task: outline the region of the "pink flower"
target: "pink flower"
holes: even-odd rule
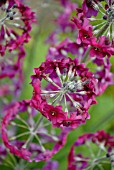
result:
[[[30,38],[29,33],[31,29],[31,24],[35,21],[34,12],[31,11],[31,9],[20,2],[16,0],[10,0],[5,1],[1,4],[0,5],[1,18],[2,18],[0,22],[1,22],[0,31],[1,31],[0,38],[1,46],[2,50],[0,50],[1,55],[5,55],[4,54],[6,50],[7,49],[11,51],[23,44],[23,43],[28,42],[29,38]],[[5,17],[4,15],[5,12]]]
[[[82,5],[82,9],[84,13],[85,16],[89,18],[89,17],[94,16],[96,16],[98,12],[96,8],[95,10],[94,4],[98,2],[100,0],[95,0],[95,2],[93,1],[88,0],[84,0],[83,4]]]
[[[102,130],[95,133],[89,133],[83,134],[83,135],[78,137],[78,138],[72,146],[69,153],[68,158],[68,170],[82,170],[88,168],[94,168],[105,161],[110,157],[109,163],[111,163],[111,152],[114,146],[114,136],[112,136],[104,131],[105,130]],[[95,148],[96,148],[95,150],[99,150],[96,152],[94,152],[94,147]],[[81,147],[82,145],[82,149]],[[78,148],[79,146],[79,150]],[[88,147],[88,151],[87,149]]]
[[[85,17],[83,13],[79,13],[78,16],[78,18],[74,17],[73,17],[72,21],[74,22],[78,29],[78,36],[76,40],[78,44],[81,44],[82,43],[86,45],[90,45],[91,39],[93,36],[93,29],[92,25],[89,24],[89,20],[86,18]]]
[[[103,35],[110,39],[112,45],[113,47],[113,42],[114,36],[113,32],[114,32],[113,28],[114,24],[113,22],[114,18],[113,9],[114,2],[111,0],[104,1],[104,0],[91,0],[93,1],[88,0],[84,0],[82,4],[82,7],[77,9],[78,16],[83,13],[84,18],[89,20],[89,25],[90,23],[92,27],[93,25],[93,32],[92,30],[94,37],[98,37],[97,38]],[[103,3],[101,2],[103,1]]]
[[[46,161],[48,160],[55,154],[65,145],[67,138],[68,133],[72,129],[66,128],[61,128],[61,129],[60,133],[56,132],[56,130],[50,126],[49,122],[45,122],[48,120],[43,120],[41,113],[33,114],[33,110],[34,110],[30,105],[30,100],[26,100],[21,102],[16,102],[11,105],[5,109],[5,115],[3,119],[1,128],[2,130],[2,139],[6,147],[7,148],[8,148],[11,153],[17,156],[30,162],[34,161],[37,162],[42,161]]]
[[[108,86],[114,84],[114,82],[113,77],[114,79],[113,73],[109,70],[111,70],[111,65],[109,59],[108,59],[104,62],[103,60],[102,66],[101,64],[98,68],[98,65],[95,73],[95,76],[98,80],[98,82],[96,90],[97,95],[100,95],[105,91]],[[96,60],[97,62],[99,61],[97,60]]]
[[[62,106],[57,106],[55,107],[51,105],[44,105],[44,107],[42,113],[47,119],[51,121],[54,126],[57,126],[57,124],[61,124],[63,121],[64,120],[66,119],[66,115],[65,112],[62,111]]]
[[[98,80],[94,79],[94,78],[92,73],[88,71],[88,67],[86,69],[84,64],[79,64],[78,59],[73,60],[69,58],[65,58],[67,59],[56,60],[52,61],[53,60],[47,60],[46,62],[42,63],[40,67],[34,69],[35,73],[36,74],[32,76],[32,84],[34,91],[33,89],[32,106],[34,107],[42,113],[47,119],[51,120],[53,125],[60,126],[68,126],[65,122],[70,120],[70,121],[74,122],[78,120],[78,123],[76,123],[76,126],[82,122],[86,123],[85,122],[86,119],[89,118],[88,112],[89,106],[96,103],[95,99],[95,95],[96,91],[95,88],[97,81]],[[45,80],[46,88],[42,88],[42,80]],[[74,115],[72,116],[69,115]],[[80,123],[79,121],[80,118]]]
[[[98,39],[96,38],[92,38],[91,41],[91,47],[92,47],[90,51],[90,56],[93,57],[97,58],[100,59],[98,58],[103,59],[105,56],[110,57],[112,55],[114,55],[114,47],[113,49],[112,45],[105,36],[102,36]]]

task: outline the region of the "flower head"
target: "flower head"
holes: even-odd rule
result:
[[[0,11],[1,15],[0,20],[0,35],[1,49],[0,51],[1,55],[4,55],[6,49],[11,50],[11,51],[21,45],[26,42],[28,42],[29,38],[30,38],[29,33],[31,29],[31,25],[33,21],[34,23],[34,14],[28,6],[26,6],[19,1],[15,0],[10,0],[4,1],[5,2],[0,5]]]
[[[68,162],[68,170],[72,170],[70,169],[77,170],[82,170],[87,168],[87,169],[92,167],[93,168],[101,167],[104,168],[104,164],[108,163],[112,164],[111,159],[113,160],[112,157],[114,144],[114,136],[112,136],[107,133],[103,130],[102,130],[95,133],[88,133],[83,135],[79,137],[78,138],[71,148],[70,153],[69,151]],[[75,153],[75,148],[77,149]],[[80,148],[78,151],[78,147]],[[80,151],[79,152],[79,153],[76,152]],[[82,149],[81,147],[82,145]],[[85,149],[84,147],[85,145]],[[88,151],[87,149],[88,147]],[[106,161],[107,159],[107,163]]]
[[[32,76],[32,81],[31,83],[33,87],[33,89],[32,106],[39,110],[44,116],[52,122],[54,126],[68,126],[67,121],[71,121],[69,122],[75,121],[76,123],[76,128],[80,122],[85,122],[86,119],[89,118],[88,112],[89,106],[96,103],[95,98],[95,85],[98,81],[94,78],[92,73],[88,71],[88,68],[85,68],[84,64],[79,64],[78,60],[77,59],[73,60],[69,58],[66,59],[58,60],[51,61],[53,60],[47,60],[46,62],[42,63],[40,67],[34,69],[35,73],[36,74]],[[44,81],[45,79],[45,87],[43,87],[42,81]],[[70,125],[73,123],[69,124]]]
[[[49,122],[46,121],[48,120],[43,120],[43,116],[39,113],[35,114],[33,114],[33,108],[31,108],[30,104],[30,100],[26,100],[28,101],[16,102],[11,105],[6,109],[5,110],[5,115],[3,119],[1,128],[2,130],[2,139],[6,147],[7,148],[8,148],[11,153],[17,156],[30,162],[34,161],[37,162],[42,161],[46,161],[48,160],[62,148],[66,142],[67,136],[70,129],[66,128],[62,128],[59,132],[61,133],[57,133],[55,129],[51,127]]]
[[[83,5],[82,3],[82,8],[78,9],[77,10],[78,14],[83,13],[85,19],[86,17],[89,21],[89,25],[90,23],[93,27],[93,32],[94,36],[98,37],[102,35],[107,37],[111,40],[112,46],[113,44],[114,33],[113,33],[114,31],[113,26],[114,28],[113,22],[114,24],[114,4],[113,0],[106,0],[108,1],[100,0],[84,0]]]

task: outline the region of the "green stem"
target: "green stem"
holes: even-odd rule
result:
[[[45,152],[45,149],[40,140],[38,136],[35,134],[35,136],[40,146],[41,146],[42,152]]]
[[[96,36],[96,38],[97,38],[103,34],[109,26],[109,22],[107,22],[98,33]]]
[[[43,118],[43,116],[41,116],[37,121],[33,130],[31,131],[34,133],[30,134],[30,135],[26,142],[23,146],[25,148],[27,148],[32,140],[33,140],[35,133],[35,132],[37,129]]]
[[[17,162],[14,156],[14,154],[13,156],[10,152],[9,155],[15,166],[17,163]]]
[[[84,62],[88,59],[89,53],[92,47],[90,46],[87,50],[82,60],[82,62]]]
[[[32,134],[31,134],[24,145],[23,144],[23,148],[27,148],[32,140],[33,140],[34,135]]]
[[[35,132],[40,124],[44,117],[41,115],[42,116],[38,119],[36,123],[33,131]]]

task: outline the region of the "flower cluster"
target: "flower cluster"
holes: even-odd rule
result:
[[[21,45],[26,42],[28,42],[29,38],[30,38],[29,33],[31,29],[31,23],[35,21],[34,18],[34,14],[28,6],[26,6],[20,2],[16,0],[8,0],[1,4],[0,5],[0,11],[1,15],[0,24],[0,32],[1,30],[0,39],[0,54],[3,56],[6,50],[7,49],[11,51],[15,49]]]
[[[96,103],[95,96],[95,85],[97,84],[97,80],[96,80],[91,72],[90,73],[86,67],[85,69],[84,63],[80,64],[79,63],[77,59],[73,60],[69,58],[66,59],[58,60],[51,61],[53,60],[48,60],[42,64],[39,68],[37,68],[34,70],[36,74],[32,77],[32,84],[34,91],[32,99],[32,106],[33,106],[37,109],[46,117],[51,121],[54,126],[62,126],[60,125],[67,126],[76,127],[82,123],[85,123],[85,120],[89,118],[88,110],[91,105]],[[45,80],[46,82],[47,83],[44,89],[42,86],[42,81]]]
[[[114,2],[111,0],[85,0],[75,3],[71,0],[56,0],[48,2],[44,0],[35,1],[17,0],[2,0],[0,3],[0,114],[0,167],[5,166],[11,167],[14,170],[20,169],[23,170],[45,170],[58,170],[61,163],[59,158],[59,162],[51,159],[64,147],[66,150],[67,136],[73,132],[76,138],[76,131],[79,127],[84,132],[88,131],[86,124],[91,121],[91,108],[97,107],[97,98],[103,94],[109,86],[114,84],[113,64],[114,48]],[[77,138],[72,146],[73,139],[68,143],[71,147],[68,157],[68,170],[93,170],[114,169],[114,134],[111,135],[103,130],[85,133]],[[48,49],[43,62],[39,64],[40,58],[36,59],[34,56],[37,50],[37,37],[43,39],[42,26],[48,31],[48,24],[51,19],[53,25],[44,41],[45,45]],[[26,87],[26,83],[32,88],[31,97],[25,100],[23,91]],[[34,73],[31,77],[31,81],[27,82],[31,74],[29,70],[34,69]],[[31,30],[33,30],[32,34],[34,37],[29,43]],[[104,127],[106,131],[111,132],[111,124],[110,127]],[[46,15],[46,24],[42,14]],[[96,119],[97,114],[92,116]],[[34,22],[34,28],[31,27]],[[104,111],[100,110],[98,114]],[[26,56],[29,56],[28,61]]]
[[[17,102],[13,104],[6,109],[6,114],[3,119],[2,124],[2,138],[5,145],[10,151],[11,153],[31,162],[34,160],[34,161],[38,162],[42,160],[47,160],[50,158],[65,144],[67,135],[69,130],[64,128],[65,129],[61,129],[61,131],[59,135],[50,127],[50,123],[45,121],[42,116],[35,112],[30,106],[30,101],[26,100],[28,101]],[[42,145],[46,145],[46,143],[50,143],[50,147],[51,147],[51,143],[55,143],[55,144],[52,148],[52,150],[47,149]],[[27,117],[24,120],[23,117]],[[23,136],[25,137],[27,138],[23,139]],[[34,119],[38,120],[36,121],[36,123]],[[20,134],[19,130],[20,131],[22,132]]]
[[[114,141],[114,136],[110,136],[109,134],[102,130],[95,133],[91,133],[85,134],[79,137],[76,141],[71,148],[70,153],[69,151],[68,162],[68,170],[76,170],[74,169],[80,170],[94,168],[103,168],[104,170],[104,164],[112,164],[112,168],[113,166],[113,159],[114,151],[113,153]],[[75,153],[75,149],[76,147],[78,151],[78,147],[82,148],[80,147],[83,145],[86,147],[84,148],[83,146],[83,156],[79,148],[79,155],[76,151],[76,155]],[[88,153],[89,154],[85,156],[84,154],[84,150],[87,148],[88,148],[88,152],[86,152],[86,154]],[[108,169],[110,166],[107,168]]]

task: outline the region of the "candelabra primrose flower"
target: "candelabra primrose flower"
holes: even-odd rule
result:
[[[111,41],[113,46],[114,30],[114,23],[113,25],[114,19],[114,4],[113,0],[84,0],[83,5],[82,3],[82,7],[81,9],[77,9],[78,13],[80,13],[82,12],[87,19],[88,17],[89,22],[93,27],[93,32],[94,36],[98,37],[99,36],[103,35],[108,37]]]
[[[78,59],[73,60],[69,58],[66,59],[59,60],[47,60],[46,62],[42,63],[40,67],[34,69],[35,73],[36,74],[32,76],[32,83],[33,89],[32,106],[39,110],[45,117],[51,121],[54,126],[69,126],[76,127],[82,123],[85,123],[85,120],[89,118],[88,110],[91,105],[96,103],[95,96],[95,88],[97,83],[97,79],[95,79],[92,73],[88,71],[88,67],[86,69],[84,64],[79,64]],[[45,87],[43,87],[42,81],[44,81],[45,79]]]
[[[31,29],[31,25],[35,20],[34,12],[32,12],[30,8],[27,6],[26,6],[19,1],[15,0],[7,0],[0,4],[0,47],[0,54],[3,55],[4,55],[6,49],[12,50],[16,48],[22,44],[26,42],[28,42],[29,38],[30,38],[29,33]]]
[[[70,129],[66,128],[62,128],[58,133],[53,129],[51,127],[50,122],[47,122],[47,120],[43,120],[43,116],[40,113],[38,114],[33,115],[34,109],[30,107],[30,100],[20,102],[16,102],[10,105],[6,110],[6,114],[3,119],[1,128],[2,130],[2,139],[6,147],[13,154],[30,162],[34,161],[37,162],[41,161],[45,161],[49,159],[63,147],[66,142],[67,135]],[[50,148],[46,147],[46,143],[48,147],[48,143],[50,143],[49,147]]]
[[[112,136],[107,133],[103,130],[102,130],[95,133],[91,133],[85,134],[79,137],[76,141],[72,146],[68,157],[68,170],[83,170],[95,169],[93,168],[100,170],[101,168],[104,169],[104,164],[108,164],[108,165],[107,169],[111,169],[111,165],[113,170],[113,164],[114,158],[113,160],[114,151],[113,153],[114,143],[114,136]],[[80,152],[79,154],[75,154],[75,148],[78,150],[79,147],[80,149],[79,151],[81,151],[81,145],[83,147],[82,152],[82,153]],[[88,156],[86,151],[86,157],[84,150],[86,148],[88,148]],[[85,148],[84,147],[85,145]]]
[[[78,170],[114,170],[114,135],[107,134],[103,129],[94,133],[86,133],[91,127],[91,130],[100,129],[103,125],[105,130],[114,134],[113,129],[113,109],[108,115],[107,112],[114,106],[110,99],[113,99],[113,87],[111,87],[111,96],[109,97],[107,93],[109,89],[101,96],[105,91],[108,86],[114,84],[114,76],[113,72],[114,64],[114,0],[82,0],[84,2],[71,0],[40,0],[36,1],[20,0],[0,0],[0,169],[6,170],[6,167],[16,170],[55,170],[59,169]],[[36,52],[45,51],[48,42],[48,51],[43,60],[46,60],[41,63],[42,58],[35,58]],[[29,79],[29,74],[32,68],[34,68],[34,73],[31,77],[31,83],[27,84],[33,89],[32,96],[28,98],[31,92],[29,90],[26,83]],[[38,26],[33,28],[32,35],[34,36],[25,48],[24,44],[28,42],[30,38],[31,25],[34,21]],[[69,145],[71,148],[68,157],[68,165],[66,160],[61,159],[66,156]],[[40,50],[40,40],[44,40],[45,45]],[[27,100],[20,101],[20,97],[22,100],[27,94]],[[68,133],[69,134],[68,145],[66,145]],[[74,137],[77,137],[76,141],[72,144]],[[97,103],[96,97],[99,101],[98,105],[92,106]],[[84,133],[83,135],[78,137],[79,133]],[[100,100],[103,105],[99,107]],[[25,57],[25,51],[27,51],[27,57]],[[88,121],[90,114],[92,118]],[[42,36],[48,33],[47,37]],[[95,108],[96,114],[93,114]],[[54,158],[58,160],[50,160]],[[41,65],[37,67],[36,64]],[[107,122],[111,124],[106,125]]]

